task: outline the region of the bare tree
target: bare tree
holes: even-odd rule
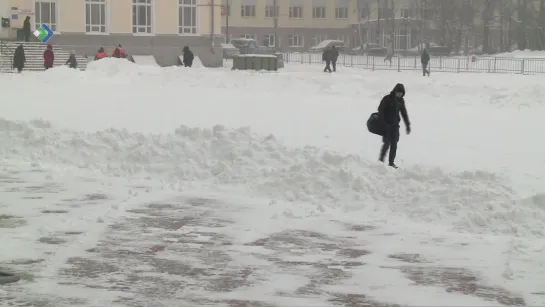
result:
[[[511,41],[512,21],[513,15],[515,11],[515,8],[513,4],[513,0],[500,0],[498,6],[499,4],[498,14],[499,12],[499,42],[500,52],[504,52],[509,50],[512,43]],[[507,39],[505,39],[505,30],[507,30]]]
[[[517,24],[516,28],[517,36],[516,34],[517,40],[517,47],[520,51],[528,48],[529,42],[527,30],[528,26],[528,0],[517,0],[517,17],[515,20]]]
[[[545,49],[545,0],[539,0],[539,5],[537,8],[532,4],[532,9],[538,10],[533,13],[534,17],[534,25],[535,29],[534,32],[535,42],[533,45],[534,49],[543,50]]]
[[[482,53],[489,53],[491,52],[489,44],[491,23],[493,22],[493,15],[497,4],[497,0],[484,0],[484,3],[482,3],[482,12],[483,30]]]

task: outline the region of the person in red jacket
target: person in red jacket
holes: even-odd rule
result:
[[[124,49],[123,48],[121,44],[119,44],[112,52],[112,56],[116,58],[126,58],[126,54]]]
[[[94,59],[97,60],[105,58],[107,56],[105,52],[103,47],[100,47],[96,54]]]
[[[53,46],[49,44],[48,43],[47,48],[44,52],[43,56],[44,60],[44,66],[46,70],[53,67],[54,63],[54,53],[52,47]]]

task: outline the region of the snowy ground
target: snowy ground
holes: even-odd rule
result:
[[[452,306],[535,305],[545,304],[545,146],[539,126],[545,113],[544,77],[440,74],[425,79],[417,73],[374,72],[343,68],[336,74],[322,74],[321,66],[293,65],[277,73],[234,72],[227,69],[198,69],[141,67],[111,58],[91,64],[85,73],[59,68],[42,73],[0,75],[0,157],[0,267],[21,273],[23,280],[17,284],[0,285],[0,300],[4,306],[359,306],[419,305]],[[398,81],[407,85],[407,103],[413,124],[413,134],[401,138],[398,162],[402,168],[394,172],[376,162],[381,140],[366,132],[365,122],[380,100]]]

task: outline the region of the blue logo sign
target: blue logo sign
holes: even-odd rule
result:
[[[43,43],[45,43],[49,40],[50,40],[53,35],[53,31],[45,24],[42,24],[41,27],[40,27],[33,32],[33,33],[38,39],[40,41]]]

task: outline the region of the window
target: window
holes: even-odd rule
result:
[[[348,17],[348,9],[349,5],[348,0],[336,0],[335,14],[335,18],[338,19],[347,19]]]
[[[290,47],[303,47],[304,45],[304,41],[303,36],[299,35],[290,35],[288,36]]]
[[[85,0],[86,16],[86,33],[106,33],[106,0]]]
[[[338,19],[347,19],[348,17],[348,8],[344,7],[342,8],[335,8],[335,18]]]
[[[313,7],[313,18],[316,19],[325,19],[326,17],[326,7],[321,7],[315,6],[317,7]]]
[[[241,5],[241,17],[256,17],[256,6],[254,5]]]
[[[378,18],[383,19],[390,18],[392,15],[392,9],[380,8],[378,10]]]
[[[274,47],[276,46],[275,41],[275,35],[273,34],[266,34],[265,37],[264,42],[265,46],[270,47]]]
[[[197,34],[197,0],[179,0],[179,18],[178,22],[179,30],[179,34]]]
[[[133,25],[133,33],[141,33],[152,34],[152,23],[153,9],[152,0],[132,0]]]
[[[303,7],[301,6],[290,6],[289,9],[289,18],[296,19],[304,18],[303,17]]]
[[[222,8],[221,15],[223,16],[228,15],[226,16],[231,16],[231,8],[229,2],[228,4],[228,0],[222,0],[221,10]]]
[[[257,40],[257,36],[254,34],[244,34],[243,37],[247,39],[250,39]]]
[[[422,14],[423,19],[428,20],[429,20],[433,19],[434,15],[434,11],[432,9],[426,8],[424,9],[423,10]]]
[[[402,18],[410,18],[411,16],[411,11],[408,9],[401,9],[400,16]]]
[[[360,8],[359,11],[359,17],[360,19],[364,19],[368,18],[369,14],[369,9],[367,8]]]
[[[279,8],[279,6],[276,6],[276,13],[273,5],[267,5],[265,8],[265,17],[268,18],[275,18],[273,17],[278,16]]]
[[[40,28],[41,24],[45,24],[49,26],[52,31],[57,31],[57,21],[56,19],[57,11],[56,0],[36,0],[35,5],[35,20],[36,28]]]

